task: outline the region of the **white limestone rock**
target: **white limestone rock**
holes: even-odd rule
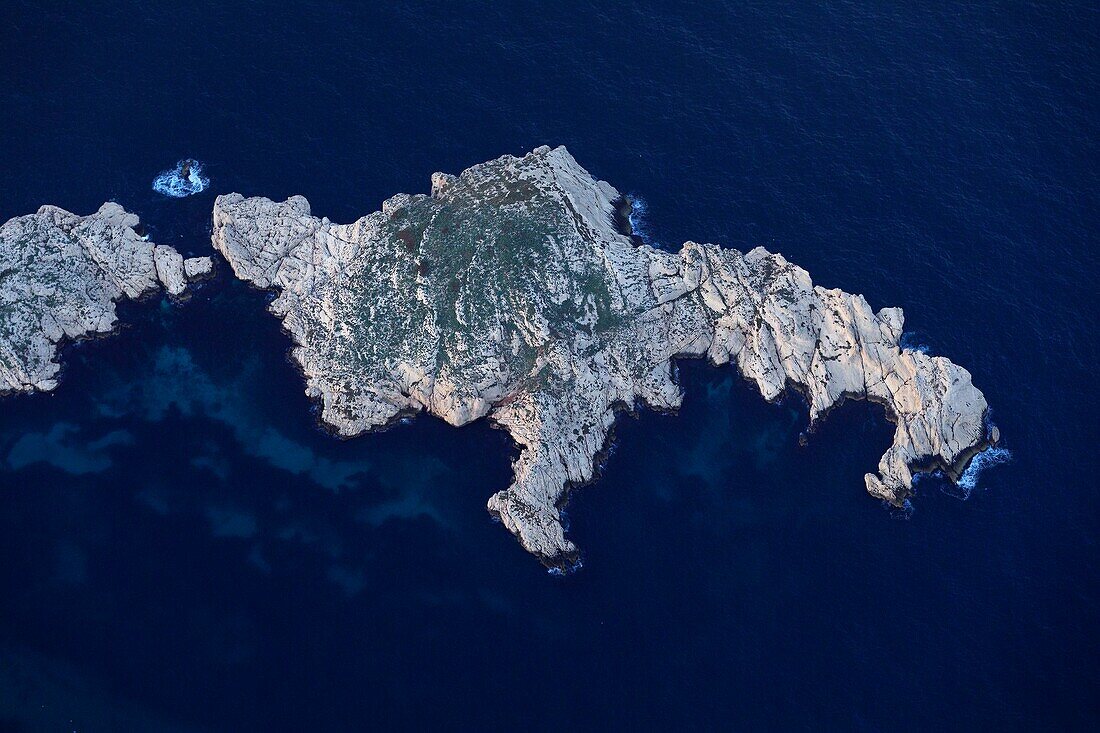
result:
[[[53,390],[57,384],[59,342],[112,331],[116,324],[115,302],[124,298],[137,298],[165,284],[171,292],[182,292],[182,258],[171,248],[147,242],[135,231],[139,218],[110,201],[93,214],[81,217],[54,206],[42,206],[36,214],[13,218],[0,227],[0,394]]]
[[[184,276],[187,281],[191,282],[208,277],[213,274],[213,259],[209,256],[186,258],[183,263]]]
[[[175,296],[181,295],[185,289],[184,268],[184,258],[172,247],[161,245],[154,245],[154,261],[157,277],[164,285],[169,294]]]
[[[984,427],[986,403],[967,371],[942,358],[899,348],[903,314],[896,308],[873,312],[863,297],[814,286],[806,272],[760,247],[748,253],[688,241],[677,254],[637,245],[612,223],[620,194],[607,183],[593,179],[563,148],[542,147],[521,158],[505,156],[453,176],[433,174],[430,196],[399,194],[383,203],[381,210],[345,226],[311,216],[308,202],[298,195],[282,203],[230,194],[216,199],[212,242],[241,279],[280,292],[271,307],[297,344],[292,353],[307,377],[307,393],[321,402],[322,420],[346,437],[385,426],[402,414],[426,410],[457,426],[488,415],[521,446],[512,484],[489,499],[489,508],[527,549],[552,568],[569,566],[578,550],[564,535],[560,513],[570,487],[590,481],[618,408],[640,402],[665,410],[680,406],[682,394],[672,378],[671,359],[706,355],[715,365],[732,361],[769,401],[791,387],[806,394],[812,425],[844,398],[869,399],[881,404],[897,426],[893,444],[865,484],[870,494],[901,507],[912,492],[912,470],[940,468],[956,478],[974,453],[990,443]]]

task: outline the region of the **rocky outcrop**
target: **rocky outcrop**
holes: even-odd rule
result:
[[[188,258],[183,261],[184,279],[188,282],[192,282],[209,277],[213,274],[213,259],[208,256]]]
[[[200,257],[184,259],[176,250],[168,246],[154,245],[154,261],[157,278],[163,284],[170,295],[179,296],[183,294],[187,283],[207,276],[212,273],[213,267],[212,257]]]
[[[0,394],[54,389],[59,366],[56,357],[61,340],[111,332],[116,324],[115,302],[123,298],[138,298],[163,284],[174,296],[183,292],[188,262],[199,269],[213,267],[209,257],[185,261],[173,248],[148,242],[136,232],[139,217],[108,201],[94,214],[82,217],[53,206],[42,206],[36,214],[13,218],[0,227]]]
[[[607,183],[593,179],[565,150],[542,147],[519,159],[508,155],[457,175],[433,174],[430,196],[399,194],[354,224],[338,225],[312,216],[308,202],[299,195],[281,203],[231,194],[216,199],[212,242],[242,279],[280,293],[270,306],[296,343],[292,353],[307,377],[307,392],[322,403],[322,420],[346,437],[384,426],[404,413],[426,410],[458,426],[488,415],[521,445],[511,485],[491,496],[488,506],[525,547],[553,568],[570,564],[578,550],[563,532],[560,511],[570,487],[592,480],[596,456],[604,449],[617,408],[642,402],[656,408],[675,409],[683,398],[670,370],[672,358],[707,356],[715,365],[732,361],[769,401],[790,387],[805,393],[813,423],[846,397],[880,402],[897,426],[893,443],[865,484],[870,494],[900,507],[912,492],[912,470],[942,468],[955,478],[973,454],[990,443],[984,425],[987,403],[966,370],[947,360],[899,347],[903,312],[895,307],[874,312],[863,297],[815,286],[806,272],[763,248],[742,252],[688,241],[677,254],[637,245],[612,223],[622,196]]]

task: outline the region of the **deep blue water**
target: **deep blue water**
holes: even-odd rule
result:
[[[778,249],[827,286],[865,293],[873,306],[902,305],[914,341],[967,367],[991,404],[1012,460],[986,470],[965,502],[925,479],[908,518],[887,510],[864,494],[862,477],[890,442],[891,428],[877,408],[846,404],[801,448],[806,409],[795,399],[768,406],[732,370],[681,364],[686,400],[680,415],[623,416],[600,482],[577,493],[567,512],[586,566],[567,579],[549,577],[483,509],[486,498],[507,483],[513,448],[504,434],[480,423],[456,431],[430,418],[343,443],[321,432],[265,296],[220,273],[183,305],[160,300],[124,305],[121,335],[68,348],[58,391],[0,402],[0,730],[730,729],[982,730],[1085,729],[1098,715],[1096,328],[1097,298],[1097,7],[1084,3],[824,3],[440,4],[342,8],[320,3],[142,2],[83,8],[10,0],[0,12],[0,221],[51,202],[84,214],[110,198],[139,213],[156,241],[208,255],[209,214],[215,194],[307,195],[316,214],[350,222],[395,192],[426,192],[430,175],[544,144],[565,144],[588,170],[646,201],[646,237],[669,247],[688,239]],[[180,200],[153,192],[152,179],[186,156],[203,161],[208,190]]]

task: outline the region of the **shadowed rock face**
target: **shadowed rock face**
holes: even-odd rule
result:
[[[521,158],[505,156],[455,175],[434,174],[431,196],[399,194],[354,224],[339,225],[311,216],[308,201],[298,196],[281,203],[229,194],[215,201],[213,242],[241,279],[280,292],[271,307],[297,344],[292,353],[307,377],[307,393],[322,402],[322,420],[346,437],[384,426],[405,412],[426,410],[457,426],[488,415],[521,445],[512,485],[490,497],[488,506],[527,549],[551,566],[569,565],[578,550],[564,535],[559,510],[570,486],[589,481],[618,407],[641,401],[655,408],[675,409],[683,398],[671,375],[671,358],[706,355],[715,365],[733,361],[769,401],[791,386],[806,394],[814,422],[845,397],[880,402],[897,425],[893,445],[865,481],[869,493],[900,507],[912,491],[912,466],[941,467],[954,478],[974,452],[990,443],[983,426],[987,405],[967,371],[945,359],[898,347],[904,317],[897,307],[873,312],[863,297],[814,286],[806,272],[760,247],[746,253],[688,241],[677,254],[636,245],[613,226],[619,192],[582,169],[565,149],[541,147]]]
[[[118,204],[107,202],[94,214],[82,217],[53,206],[44,206],[35,214],[13,218],[0,227],[0,394],[54,389],[60,366],[56,359],[60,341],[111,332],[116,324],[115,302],[123,298],[137,298],[163,284],[172,295],[182,294],[185,280],[209,272],[213,264],[209,257],[185,259],[172,248],[147,242],[135,232],[139,217],[123,210]]]

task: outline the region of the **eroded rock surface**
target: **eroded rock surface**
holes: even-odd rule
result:
[[[89,216],[79,216],[54,206],[42,206],[36,214],[13,218],[0,227],[0,394],[53,389],[57,384],[59,342],[112,331],[116,323],[115,302],[123,298],[137,298],[163,284],[173,295],[183,293],[185,261],[173,248],[147,242],[135,231],[140,219],[111,201]],[[194,260],[205,260],[207,269],[213,265],[208,257]]]
[[[565,149],[540,148],[522,158],[507,156],[470,168],[459,176],[433,174],[430,196],[399,194],[354,224],[338,225],[312,216],[308,202],[299,195],[281,203],[231,194],[216,199],[212,242],[243,280],[280,291],[271,307],[297,344],[292,353],[307,377],[307,392],[322,403],[322,420],[346,437],[386,425],[404,413],[426,410],[458,426],[488,415],[521,445],[511,485],[490,498],[488,506],[525,547],[552,567],[571,564],[578,550],[564,535],[559,512],[570,487],[593,479],[594,461],[605,445],[617,408],[641,402],[664,410],[679,406],[683,395],[671,376],[671,358],[706,355],[715,365],[732,361],[769,401],[790,386],[805,393],[815,422],[843,398],[867,398],[882,404],[897,427],[892,446],[865,481],[869,493],[900,507],[911,493],[913,468],[942,468],[955,478],[972,455],[990,443],[984,425],[987,403],[966,370],[945,359],[898,347],[904,321],[900,308],[873,311],[862,296],[814,286],[806,272],[760,247],[747,253],[688,241],[677,254],[637,245],[612,222],[620,194],[582,169]]]

